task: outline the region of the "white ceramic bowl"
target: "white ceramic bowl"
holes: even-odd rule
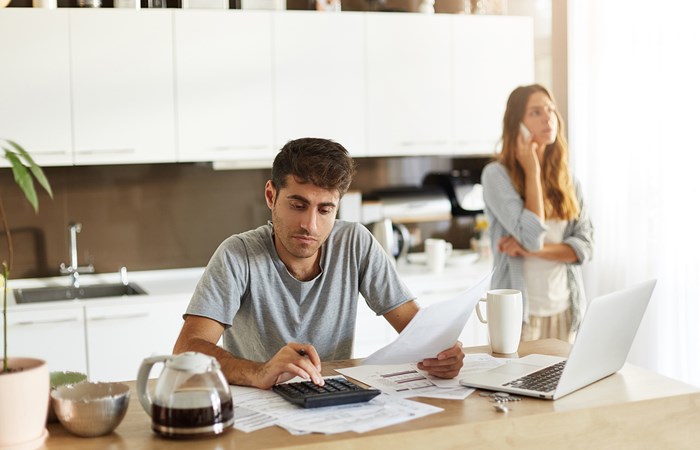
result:
[[[129,401],[130,393],[129,387],[123,383],[83,382],[73,385],[60,386],[51,392],[57,417],[63,426],[71,432],[79,436],[88,437],[100,436],[111,432],[120,424],[126,413]]]

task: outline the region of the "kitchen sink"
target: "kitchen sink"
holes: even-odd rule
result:
[[[64,286],[56,287],[16,289],[13,291],[16,303],[24,303],[45,302],[78,299],[88,299],[125,296],[140,295],[146,294],[145,290],[136,284],[126,284],[116,283],[114,284],[108,284],[88,285],[77,288]]]

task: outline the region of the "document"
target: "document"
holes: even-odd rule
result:
[[[476,305],[489,287],[492,272],[472,287],[460,293],[451,299],[437,303],[420,310],[393,342],[364,359],[363,364],[381,365],[411,363],[416,363],[428,358],[433,358],[440,352],[453,346],[458,339]]]
[[[459,383],[459,379],[467,373],[482,371],[497,367],[505,363],[505,361],[487,354],[469,354],[465,356],[463,367],[457,376],[451,379],[441,379],[430,375],[425,371],[418,369],[415,364],[380,365],[366,365],[337,369],[336,371],[346,376],[359,381],[390,395],[405,398],[420,396],[424,397],[454,399],[463,399],[472,393],[474,389],[462,387]]]
[[[274,425],[284,428],[293,435],[316,433],[332,434],[350,431],[361,433],[407,421],[442,411],[442,409],[431,405],[381,394],[368,402],[337,406],[305,409],[286,401],[273,391],[239,386],[231,386],[235,409],[234,413],[235,417],[234,428],[246,432],[250,432]]]

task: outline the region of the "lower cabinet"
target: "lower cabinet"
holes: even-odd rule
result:
[[[42,359],[46,361],[50,371],[74,371],[87,373],[86,345],[84,329],[84,318],[82,305],[77,304],[56,308],[43,308],[39,310],[31,310],[17,311],[10,309],[7,315],[7,343],[8,357],[29,357]]]
[[[186,295],[145,300],[141,299],[102,302],[95,300],[52,307],[36,304],[30,308],[18,310],[11,308],[8,312],[8,355],[12,357],[32,357],[46,360],[50,371],[74,371],[86,373],[91,381],[124,381],[136,379],[139,366],[144,358],[156,354],[171,354],[183,322],[182,316],[190,298]],[[0,320],[0,333],[3,326]],[[154,371],[153,378],[159,374]]]
[[[357,314],[352,358],[363,358],[368,356],[391,342],[398,334],[383,316],[378,316],[370,309],[361,295],[358,300]]]
[[[94,381],[120,381],[136,379],[139,367],[143,359],[152,355],[171,354],[174,345],[183,323],[182,315],[186,308],[189,298],[180,300],[153,301],[138,303],[101,305],[97,304],[89,304],[85,306],[85,325],[87,340],[87,356],[89,368],[89,380]],[[158,372],[154,371],[152,376],[157,378]]]

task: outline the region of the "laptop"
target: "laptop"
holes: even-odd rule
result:
[[[656,284],[656,280],[649,280],[638,285],[596,298],[589,305],[568,358],[537,354],[532,354],[486,371],[468,374],[460,379],[460,384],[465,386],[517,394],[545,399],[555,400],[612,374],[621,369],[624,364]]]

